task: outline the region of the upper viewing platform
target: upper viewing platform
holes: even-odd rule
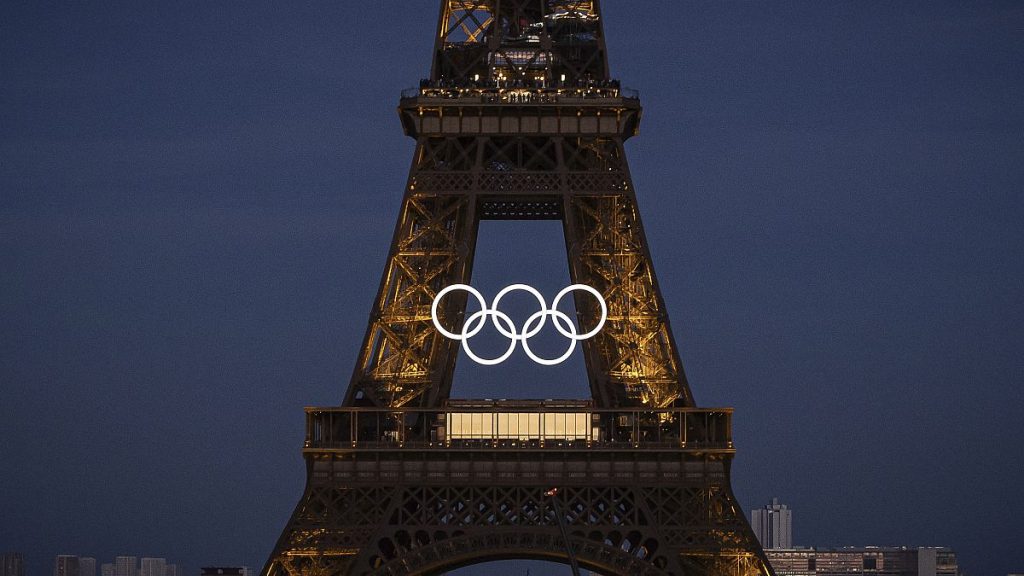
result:
[[[438,93],[451,94],[450,89],[479,90],[525,89],[546,91],[550,89],[618,91],[618,83],[609,78],[601,18],[597,2],[574,0],[449,0],[443,4],[436,38],[431,78],[421,83],[421,95]]]
[[[568,0],[449,0],[443,2],[430,77],[420,81],[419,86],[403,91],[399,111],[405,131],[409,136],[507,135],[617,136],[625,139],[637,134],[641,112],[638,92],[623,87],[609,76],[599,4],[594,1]]]

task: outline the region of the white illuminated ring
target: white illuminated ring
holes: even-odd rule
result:
[[[562,363],[574,352],[578,342],[593,337],[603,328],[607,319],[607,304],[598,290],[584,284],[573,284],[561,290],[556,296],[549,310],[543,295],[533,287],[523,284],[514,284],[500,290],[488,306],[482,294],[471,286],[463,284],[455,284],[442,289],[435,297],[431,306],[431,316],[434,325],[440,333],[446,337],[460,342],[463,349],[472,360],[483,365],[496,365],[508,359],[515,350],[517,342],[521,341],[525,352],[534,362],[549,366]],[[557,309],[563,297],[577,290],[585,291],[596,298],[601,308],[600,321],[593,329],[583,334],[579,334],[575,325],[570,317]],[[459,290],[464,291],[474,296],[482,308],[466,318],[460,333],[451,332],[444,328],[438,319],[437,310],[440,302],[447,294]],[[538,356],[530,348],[528,340],[539,333],[543,328],[549,316],[558,332],[569,339],[570,343],[566,352],[556,358],[549,359]],[[511,340],[506,352],[495,358],[483,358],[474,353],[469,344],[469,339],[478,334],[484,327],[488,316],[497,331]],[[510,317],[497,309],[502,298],[514,291],[527,292],[535,298],[540,305],[540,310],[528,317],[520,331]]]
[[[562,289],[556,296],[552,304],[552,309],[556,310],[562,298],[571,292],[577,290],[583,290],[593,295],[597,300],[601,308],[601,318],[596,327],[584,334],[577,336],[575,334],[575,327],[566,319],[572,330],[573,334],[571,335],[563,331],[558,323],[554,322],[556,327],[564,335],[577,341],[591,338],[599,332],[603,327],[607,319],[607,307],[606,302],[599,291],[590,286],[582,284],[574,284]]]
[[[478,329],[469,334],[465,334],[466,326],[463,327],[463,334],[456,334],[448,331],[441,326],[437,319],[437,308],[440,301],[444,296],[453,291],[458,290],[466,291],[475,296],[480,305],[482,310],[487,310],[487,304],[480,292],[468,285],[462,284],[454,284],[443,289],[436,295],[433,301],[431,311],[433,321],[436,328],[445,336],[451,339],[460,340],[475,335],[484,326],[482,321]]]

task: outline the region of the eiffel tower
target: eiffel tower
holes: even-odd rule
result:
[[[678,356],[650,256],[622,143],[637,133],[642,111],[638,97],[609,76],[599,0],[442,0],[430,78],[402,94],[399,112],[404,131],[417,143],[396,229],[359,358],[342,406],[307,408],[304,453],[307,487],[264,569],[263,576],[440,574],[457,567],[494,560],[523,558],[560,562],[606,575],[772,575],[771,568],[730,488],[731,408],[697,409]],[[464,291],[437,298],[445,288],[470,282],[478,226],[481,219],[558,220],[563,224],[571,281],[598,292],[572,291],[577,325],[602,328],[581,342],[592,398],[560,401],[475,401],[449,398],[460,341],[443,333],[466,336],[485,320],[466,315],[469,297]],[[532,328],[507,325],[513,343]],[[571,329],[567,316],[551,319],[564,335]]]

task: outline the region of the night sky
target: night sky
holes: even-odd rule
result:
[[[0,16],[0,549],[24,552],[30,576],[49,576],[55,554],[164,556],[193,570],[216,563],[262,566],[303,489],[303,406],[338,404],[348,383],[386,256],[413,148],[394,114],[400,91],[427,75],[438,8],[436,0],[335,2],[134,2],[4,2]],[[896,1],[636,2],[605,0],[605,29],[613,75],[639,91],[645,108],[641,134],[626,145],[654,261],[684,363],[699,405],[736,407],[734,489],[747,511],[776,496],[793,509],[796,544],[952,546],[972,576],[1024,570],[1024,392],[1024,5],[1020,2]],[[484,223],[474,282],[488,291],[512,282],[534,282],[550,295],[568,280],[560,227],[550,223]],[[484,370],[461,363],[453,394],[463,397],[585,396],[582,362],[578,357],[557,370],[518,364]],[[480,565],[460,574],[523,574],[525,564]],[[555,566],[531,564],[535,576]]]

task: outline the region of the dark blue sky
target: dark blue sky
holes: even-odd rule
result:
[[[31,576],[47,576],[56,553],[160,555],[196,569],[211,562],[262,565],[302,489],[302,406],[336,404],[344,393],[383,265],[413,147],[394,114],[400,91],[428,73],[437,6],[435,0],[357,2],[32,2],[0,7],[0,548],[25,552]],[[1024,6],[1019,2],[900,1],[636,2],[604,1],[612,72],[643,95],[643,131],[627,148],[657,271],[697,403],[736,407],[734,489],[747,510],[777,496],[794,509],[794,538],[799,545],[952,545],[972,575],[1023,571],[1024,363]],[[510,224],[483,227],[478,282],[551,281],[566,275],[558,228],[533,224],[531,240]],[[501,373],[460,368],[457,396],[544,396],[563,379],[565,396],[582,393],[581,365],[536,372],[513,390]]]

